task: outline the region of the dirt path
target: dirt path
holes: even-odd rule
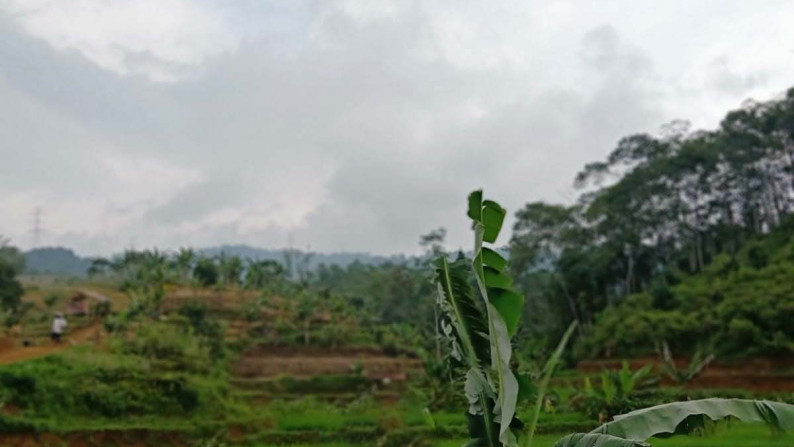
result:
[[[334,349],[315,347],[271,347],[259,346],[246,350],[232,369],[233,376],[240,379],[260,379],[273,378],[284,375],[302,379],[325,375],[345,375],[360,367],[366,377],[373,379],[388,379],[392,381],[406,381],[410,372],[422,369],[422,362],[415,358],[389,356],[375,349]]]
[[[25,346],[14,346],[4,350],[0,351],[0,364],[8,364],[30,359],[44,356],[63,351],[72,346],[85,343],[93,337],[97,335],[102,326],[100,321],[91,325],[77,329],[66,336],[64,341],[60,344],[55,344],[50,341],[45,342],[46,344],[39,346],[23,347]]]

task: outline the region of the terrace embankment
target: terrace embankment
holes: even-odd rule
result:
[[[779,357],[761,357],[736,360],[716,360],[708,365],[700,374],[685,386],[690,389],[720,389],[739,388],[759,392],[794,392],[794,356],[781,356]],[[622,360],[595,360],[578,362],[577,369],[583,373],[596,373],[604,369],[617,370],[621,368]],[[628,363],[633,371],[649,364],[653,365],[655,370],[662,374],[663,368],[659,359],[652,357],[631,359]],[[685,369],[689,366],[690,359],[684,358],[675,358],[676,368]],[[663,381],[663,385],[674,385],[673,381],[667,378]]]
[[[56,344],[48,340],[39,340],[37,345],[29,346],[23,346],[18,339],[7,338],[0,339],[0,364],[8,364],[44,356],[63,351],[72,346],[86,343],[92,341],[98,341],[102,330],[101,322],[94,322],[85,327],[81,327],[68,334],[62,343]]]
[[[421,361],[415,358],[387,356],[379,351],[370,349],[329,349],[309,346],[300,348],[270,347],[257,347],[245,351],[232,371],[236,378],[271,378],[286,375],[296,378],[308,378],[321,375],[340,375],[349,374],[359,369],[364,376],[370,379],[384,379],[395,382],[406,381],[410,373],[419,370],[422,366]]]
[[[49,433],[35,434],[31,433],[13,434],[3,434],[1,443],[2,447],[82,447],[105,446],[128,447],[145,447],[154,446],[181,447],[189,445],[189,438],[184,433],[142,429],[134,430],[115,430],[81,431],[66,433]]]

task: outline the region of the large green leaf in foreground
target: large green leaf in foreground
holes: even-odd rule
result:
[[[439,289],[440,305],[445,315],[451,322],[455,330],[455,336],[461,350],[461,361],[473,368],[484,368],[490,360],[489,342],[487,337],[488,325],[474,300],[474,293],[469,284],[468,276],[470,272],[470,268],[465,260],[450,263],[444,256],[436,260],[436,279]]]
[[[591,433],[602,433],[623,438],[643,441],[660,434],[687,433],[689,427],[701,427],[705,418],[716,421],[729,417],[734,417],[746,422],[763,422],[777,430],[785,431],[794,428],[794,405],[777,402],[736,399],[722,399],[714,398],[700,400],[670,403],[639,410],[615,417],[613,421],[600,426]]]
[[[477,431],[472,429],[473,445],[482,446],[495,446],[497,437],[495,433],[497,429],[493,419],[491,399],[493,394],[492,388],[485,375],[491,360],[488,332],[488,323],[474,300],[474,294],[469,284],[468,278],[470,268],[466,260],[449,263],[446,257],[442,255],[436,263],[436,280],[439,291],[439,304],[445,316],[450,322],[454,331],[452,355],[470,367],[466,377],[465,391],[469,402],[469,411],[472,427],[478,427]]]
[[[554,447],[634,447],[649,446],[645,441],[651,437],[666,434],[682,434],[690,432],[693,428],[702,427],[706,419],[717,421],[730,417],[736,418],[746,422],[762,422],[779,431],[786,431],[794,428],[794,405],[777,402],[736,399],[715,399],[670,403],[639,410],[615,417],[615,420],[599,427],[587,434],[578,433],[564,437],[556,443]]]
[[[505,210],[494,201],[484,200],[480,203],[481,211],[481,221],[472,217],[475,236],[474,258],[472,264],[477,283],[486,309],[491,359],[491,378],[495,377],[496,393],[496,403],[493,409],[494,419],[499,422],[499,434],[498,439],[502,445],[512,447],[517,446],[516,436],[511,429],[516,411],[519,389],[519,383],[510,365],[512,353],[511,338],[518,326],[523,305],[523,296],[516,294],[505,294],[513,281],[499,269],[504,268],[502,261],[493,256],[496,252],[487,254],[488,260],[494,262],[494,266],[484,265],[483,242],[493,243],[497,238],[505,216]],[[469,195],[469,216],[477,216],[477,203],[482,197],[481,191],[476,191]],[[498,293],[503,298],[495,303],[491,301],[491,293],[496,297]],[[512,297],[518,305],[512,305],[509,301]]]
[[[541,408],[550,379],[561,358],[565,348],[576,327],[576,322],[574,322],[568,328],[558,345],[555,351],[546,363],[544,375],[539,386],[533,411],[529,430],[527,430],[527,436],[523,442],[523,446],[532,446],[535,431],[537,427],[537,423]]]
[[[577,433],[566,436],[555,443],[554,447],[650,447],[648,443],[641,441],[629,440],[609,435],[590,433],[586,434],[582,433]]]

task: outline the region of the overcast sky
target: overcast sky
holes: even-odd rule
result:
[[[794,84],[794,1],[665,0],[473,1],[287,0],[0,0],[0,234],[29,249],[34,208],[43,209],[41,245],[65,245],[84,255],[109,254],[131,246],[169,248],[239,243],[280,249],[288,244],[320,251],[416,252],[419,235],[440,226],[449,228],[449,247],[470,246],[464,210],[465,194],[480,186],[512,212],[530,200],[569,202],[576,196],[571,180],[584,163],[604,157],[620,137],[635,132],[654,132],[675,117],[692,121],[695,127],[714,127],[725,112],[748,98],[770,99]]]

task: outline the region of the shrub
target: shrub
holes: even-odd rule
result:
[[[580,340],[577,346],[577,355],[593,357],[606,355],[637,356],[652,354],[661,341],[667,341],[674,352],[692,355],[697,350],[714,348],[714,353],[722,358],[785,354],[794,349],[794,331],[787,316],[793,311],[791,298],[794,294],[794,241],[790,241],[791,228],[786,228],[767,236],[748,242],[737,256],[718,255],[711,264],[698,274],[684,277],[677,284],[669,285],[660,280],[653,283],[647,292],[627,296],[620,304],[601,313],[590,333]]]
[[[0,305],[4,310],[15,311],[19,305],[24,292],[22,285],[15,278],[17,271],[14,266],[0,258]]]
[[[387,433],[403,428],[404,422],[401,416],[397,413],[393,411],[388,411],[380,415],[377,422],[378,428],[381,432]]]
[[[210,317],[208,308],[205,303],[197,302],[189,302],[181,306],[178,313],[188,319],[193,334],[199,337],[201,343],[209,349],[212,360],[222,359],[225,355],[224,344],[224,335],[222,326],[215,320]]]
[[[0,397],[3,401],[20,407],[26,415],[38,418],[90,417],[94,416],[116,418],[140,415],[167,415],[192,413],[201,407],[201,392],[187,378],[178,376],[159,376],[146,368],[139,359],[128,358],[105,354],[100,355],[75,353],[65,356],[52,356],[21,363],[0,367]]]
[[[636,393],[642,388],[658,382],[658,380],[650,379],[651,365],[646,366],[636,371],[632,371],[629,367],[628,362],[624,361],[620,370],[616,371],[603,370],[597,386],[593,386],[589,379],[585,379],[585,385],[581,394],[574,399],[574,408],[582,411],[591,418],[603,421],[615,415],[625,413],[634,409],[632,402]]]
[[[137,355],[158,361],[158,365],[164,366],[168,369],[183,371],[203,372],[209,370],[212,361],[209,348],[202,345],[199,339],[192,334],[190,330],[166,323],[153,322],[140,327],[132,337],[126,338],[119,336],[114,340],[113,347],[116,352]]]
[[[58,293],[56,292],[52,292],[43,298],[43,302],[48,309],[52,309],[62,298],[62,296]]]
[[[205,287],[216,285],[218,283],[219,275],[218,267],[212,259],[208,258],[202,258],[197,263],[193,271],[193,276],[199,283],[201,285]]]

